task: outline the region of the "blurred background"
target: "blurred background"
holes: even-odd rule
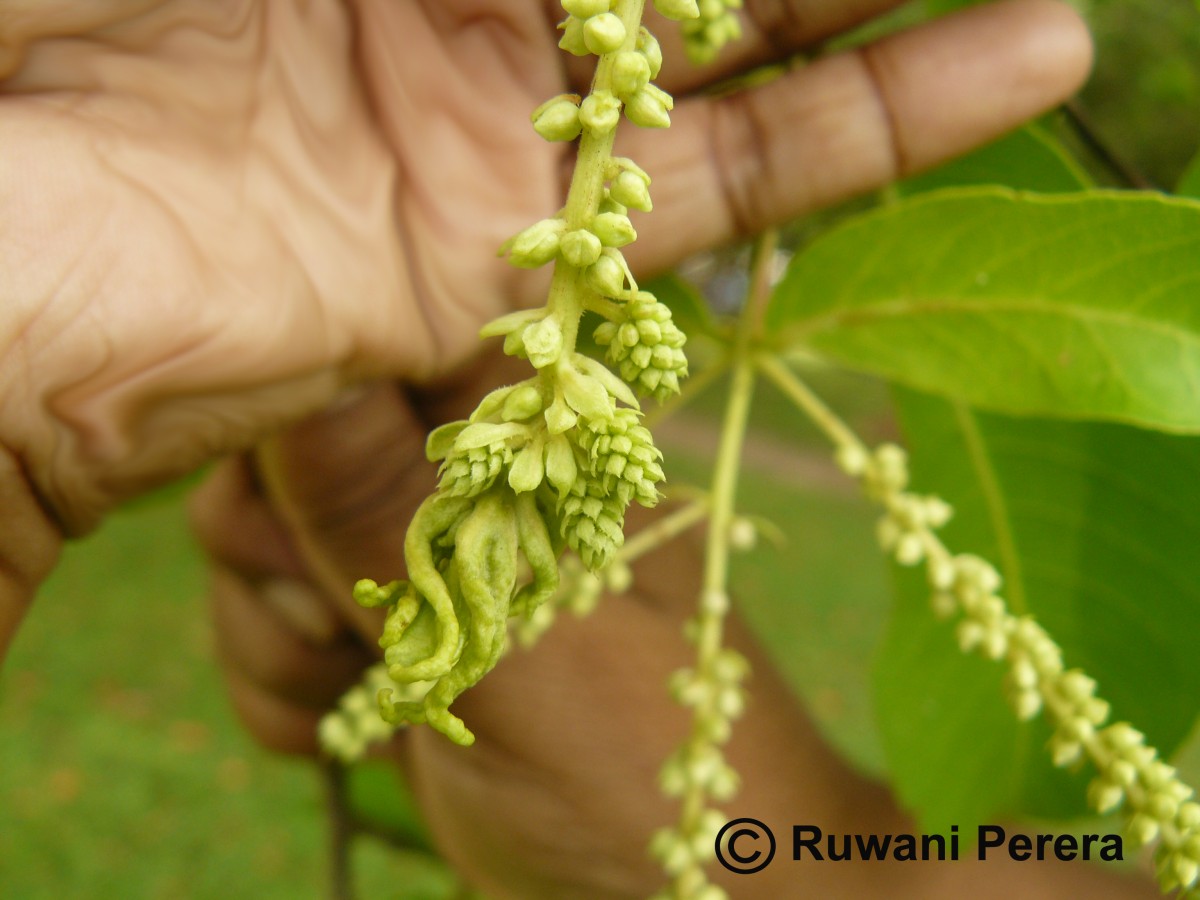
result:
[[[100,532],[72,546],[39,597],[0,676],[0,897],[299,898],[327,896],[326,815],[321,783],[313,765],[264,754],[238,729],[216,674],[205,607],[202,563],[186,532],[181,505],[187,486],[174,486],[115,514]],[[888,608],[888,574],[881,556],[872,551],[873,513],[832,469],[823,446],[765,385],[758,395],[740,506],[777,524],[787,543],[783,554],[767,542],[738,558],[734,581],[746,615],[830,738],[865,770],[881,771],[881,758],[868,704],[867,665]],[[1158,188],[1175,185],[1200,145],[1200,10],[1183,0],[1089,0],[1077,4],[1092,22],[1099,49],[1096,71],[1073,113],[1117,161],[1112,166],[1059,114],[1050,125],[1070,142],[1101,183],[1121,184],[1117,169]],[[367,766],[351,775],[349,792],[356,809],[409,849],[369,837],[355,841],[351,864],[363,897],[446,898],[471,896],[429,852],[403,786],[387,768]],[[697,450],[710,445],[722,391],[716,387],[662,430],[673,482],[703,479],[706,463]],[[819,386],[873,441],[891,433],[886,389],[849,375],[829,375]],[[963,3],[931,1],[909,5],[874,29],[897,27]],[[1200,774],[1195,740],[1183,756],[1184,768]]]

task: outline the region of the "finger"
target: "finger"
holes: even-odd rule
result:
[[[268,749],[276,752],[312,756],[319,752],[317,733],[321,712],[287,702],[236,670],[228,670],[227,675],[227,686],[231,703],[243,725],[255,740]]]
[[[4,512],[0,519],[0,663],[4,659],[7,650],[38,588],[57,561],[63,539],[28,481],[24,468],[15,454],[0,445],[0,507]]]
[[[746,0],[740,18],[743,30],[742,37],[726,46],[712,63],[700,67],[687,61],[679,23],[665,21],[657,15],[648,16],[648,27],[659,41],[668,60],[663,69],[662,88],[675,93],[686,92],[761,65],[785,59],[846,31],[902,4],[906,0]]]
[[[829,57],[759,88],[723,98],[688,100],[677,106],[672,127],[665,135],[634,131],[621,149],[640,161],[653,178],[654,226],[630,251],[631,263],[646,271],[661,270],[693,252],[743,236],[930,167],[996,137],[1069,96],[1083,81],[1090,67],[1091,47],[1085,26],[1069,7],[1047,0],[1014,0],[980,7],[888,38],[855,52]]]
[[[269,606],[295,633],[315,646],[327,645],[344,632],[350,619],[338,611],[338,604],[310,585],[304,563],[282,524],[262,495],[246,458],[241,457],[222,463],[189,500],[189,511],[192,528],[201,546],[218,567],[230,571],[255,586],[256,602]]]
[[[220,463],[189,499],[188,508],[190,525],[201,546],[214,560],[247,576],[289,575],[302,578],[304,572],[303,562],[280,523],[263,497],[251,465],[246,457],[237,457]]]
[[[320,712],[331,708],[346,689],[357,682],[364,668],[374,662],[376,657],[355,635],[345,631],[320,645],[313,644],[292,626],[291,616],[283,616],[264,595],[286,583],[292,592],[310,590],[298,582],[267,581],[256,585],[224,567],[215,565],[211,579],[210,596],[219,655],[224,667],[284,703]]]
[[[305,421],[261,448],[257,457],[264,488],[318,585],[333,597],[341,598],[362,635],[374,641],[381,626],[380,611],[355,608],[349,596],[356,579],[373,578],[383,583],[404,576],[403,545],[407,526],[417,506],[434,487],[435,467],[426,460],[424,449],[426,426],[397,385],[374,386],[334,409]]]

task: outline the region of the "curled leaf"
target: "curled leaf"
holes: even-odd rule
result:
[[[513,602],[513,613],[529,617],[556,592],[559,582],[558,555],[555,550],[545,521],[533,494],[524,494],[516,497],[516,521],[520,547],[533,573],[533,580],[518,592]]]

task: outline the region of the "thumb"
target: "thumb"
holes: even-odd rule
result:
[[[340,603],[345,601],[347,613],[371,641],[378,637],[378,616],[353,604],[351,590],[356,580],[370,577],[382,583],[404,576],[403,544],[407,526],[417,506],[435,485],[435,469],[425,458],[425,425],[398,384],[390,383],[355,389],[332,407],[259,446],[256,461],[262,486],[317,584]]]

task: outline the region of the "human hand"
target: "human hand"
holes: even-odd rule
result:
[[[270,3],[127,0],[99,5],[40,3],[7,22],[0,67],[0,301],[6,313],[0,337],[0,444],[16,457],[47,507],[68,531],[84,530],[115,503],[223,451],[239,447],[327,403],[344,384],[384,375],[417,382],[451,370],[470,352],[480,323],[537,293],[545,273],[514,270],[494,255],[502,240],[559,206],[568,146],[543,142],[528,126],[528,111],[553,93],[581,88],[590,76],[586,61],[565,58],[553,40],[558,4],[547,2]],[[656,225],[629,253],[641,272],[662,268],[691,253],[919,169],[999,133],[1073,90],[1088,68],[1088,45],[1078,21],[1063,7],[1039,0],[1002,4],[797,71],[755,91],[714,100],[697,93],[717,78],[799,51],[897,1],[749,3],[750,32],[717,67],[666,66],[663,78],[680,99],[670,132],[625,134],[621,140],[655,177]]]
[[[633,895],[650,889],[656,876],[641,852],[649,828],[672,817],[655,798],[653,773],[683,725],[659,694],[666,673],[685,659],[678,629],[693,591],[678,581],[671,596],[610,599],[588,623],[569,623],[532,654],[514,654],[457,706],[480,739],[469,753],[450,747],[423,728],[412,730],[401,748],[440,845],[475,881],[501,896]],[[1012,124],[1070,88],[1086,66],[1086,42],[1061,9],[1036,2],[994,7],[881,44],[861,55],[828,59],[740,99],[681,102],[654,167],[658,219],[644,237],[643,265],[657,265],[705,241],[756,228],[935,161]],[[466,410],[452,408],[480,391],[442,385],[436,391],[389,388],[304,426],[273,447],[255,485],[245,469],[225,471],[201,502],[202,533],[220,562],[216,609],[237,705],[257,735],[280,749],[311,750],[316,719],[366,660],[379,620],[343,604],[351,580],[363,576],[394,578],[404,529],[415,503],[432,485],[432,474],[421,462],[421,436],[429,426]],[[803,772],[796,784],[748,780],[742,802],[780,812],[826,810],[826,822],[895,823],[899,816],[881,791],[853,777],[823,748],[777,681],[765,674],[755,683],[760,705],[743,722],[732,754],[744,773]],[[687,150],[714,126],[724,178],[704,180]],[[932,896],[929,878],[908,884],[889,871],[889,885],[915,896]],[[849,894],[856,875],[829,890]],[[255,550],[276,547],[277,565]],[[654,143],[647,143],[638,160],[655,157]],[[1000,86],[1004,100],[994,105],[989,89]]]
[[[0,474],[15,535],[0,535],[0,653],[66,534],[84,532],[117,502],[324,406],[344,385],[383,375],[417,382],[449,371],[469,353],[480,322],[538,293],[544,274],[513,270],[493,255],[503,239],[559,206],[566,149],[542,142],[525,123],[528,111],[547,96],[587,81],[586,64],[563,60],[552,39],[558,4],[533,2],[285,3],[116,0],[100,5],[41,3],[6,15],[0,45],[0,378]],[[898,0],[845,2],[749,3],[749,35],[712,68],[667,67],[665,85],[680,97],[671,131],[621,138],[655,177],[656,226],[628,255],[642,272],[664,267],[695,251],[917,170],[994,136],[1073,90],[1087,69],[1090,49],[1080,24],[1065,7],[1041,0],[1015,0],[810,66],[751,92],[714,100],[698,93],[713,80],[794,52],[897,4]]]

